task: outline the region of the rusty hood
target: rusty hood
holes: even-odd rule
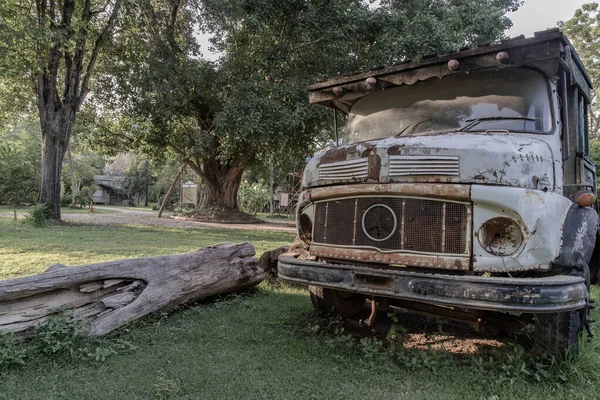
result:
[[[309,162],[304,172],[303,187],[311,187],[362,182],[443,183],[464,183],[497,185],[545,190],[554,190],[553,154],[550,146],[537,135],[529,135],[505,133],[456,133],[428,134],[368,141],[340,147],[324,149],[316,154]]]

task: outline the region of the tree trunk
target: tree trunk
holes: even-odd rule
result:
[[[75,112],[67,108],[63,108],[52,118],[46,117],[44,114],[40,115],[42,135],[42,149],[41,178],[39,200],[40,203],[48,203],[50,207],[51,220],[61,220],[60,201],[61,179],[62,166],[70,137],[71,130],[75,120]]]
[[[76,198],[78,190],[78,188],[76,182],[75,174],[74,170],[71,150],[69,145],[67,149],[67,158],[70,176],[71,182],[71,190],[72,194],[71,199],[71,208],[76,208],[77,204]]]
[[[165,207],[168,203],[173,192],[179,180],[181,175],[184,171],[186,166],[187,166],[188,162],[187,160],[184,160],[173,182],[169,188],[161,205],[158,214],[158,218],[160,218],[161,217]]]
[[[204,162],[202,171],[198,171],[196,165],[189,164],[198,174],[202,176],[205,184],[203,190],[203,196],[201,206],[205,208],[212,206],[226,207],[234,210],[238,210],[237,196],[244,170],[244,167],[230,167],[221,163],[217,159],[212,159]]]
[[[144,192],[145,199],[144,206],[147,207],[148,207],[149,204],[148,199],[148,188],[149,184],[148,180],[149,176],[149,164],[147,160],[145,163],[145,168],[144,172],[145,176],[145,194]]]
[[[264,273],[253,256],[256,252],[250,243],[223,243],[190,253],[155,257],[130,259],[71,267],[58,264],[52,266],[42,274],[0,282],[0,332],[20,332],[32,327],[56,313],[58,309],[71,310],[74,317],[87,319],[90,323],[90,335],[102,335],[143,316],[161,310],[166,310],[187,302],[242,290],[260,283],[264,278]]]

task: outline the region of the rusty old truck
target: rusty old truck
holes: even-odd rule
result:
[[[396,306],[469,323],[479,330],[491,325],[503,330],[520,330],[526,325],[553,354],[577,353],[579,333],[589,329],[590,287],[598,272],[596,169],[590,157],[588,123],[591,81],[569,40],[558,29],[454,53],[411,61],[354,75],[340,77],[308,86],[310,102],[329,107],[347,115],[342,141],[316,153],[305,168],[297,209],[297,229],[306,251],[281,255],[278,262],[279,275],[283,280],[309,285],[313,305],[320,310],[333,310],[347,317],[368,312],[367,299],[371,305],[370,324],[381,306]]]

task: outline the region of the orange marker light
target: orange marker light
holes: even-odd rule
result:
[[[581,207],[586,207],[590,206],[594,204],[596,200],[596,196],[592,193],[587,191],[584,191],[577,193],[574,198],[575,202]]]

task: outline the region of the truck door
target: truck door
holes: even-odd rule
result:
[[[596,167],[590,155],[589,134],[588,109],[589,105],[586,98],[580,93],[578,94],[577,115],[577,140],[576,163],[577,184],[582,185],[589,186],[593,193],[596,193]]]

